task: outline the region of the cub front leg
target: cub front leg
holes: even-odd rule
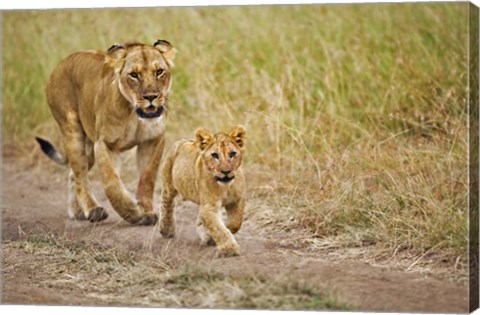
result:
[[[200,215],[197,217],[196,226],[197,233],[200,238],[202,246],[203,245],[214,246],[216,245],[215,242],[210,235],[209,236],[204,226],[203,225]]]
[[[227,215],[227,220],[226,225],[229,230],[234,234],[240,229],[243,222],[243,216],[245,204],[245,200],[243,199],[238,200],[240,201],[233,202],[226,205],[225,207]]]
[[[162,189],[162,202],[160,216],[160,229],[161,235],[165,238],[171,238],[175,236],[175,228],[174,205],[174,199],[178,192],[172,187],[165,187],[165,185]]]
[[[160,216],[160,231],[163,237],[170,238],[175,236],[175,227],[174,204],[174,199],[178,193],[174,186],[173,182],[173,178],[172,171],[174,158],[171,153],[166,156],[161,169],[162,187],[162,200]]]
[[[155,224],[157,222],[158,218],[153,205],[154,197],[154,191],[160,163],[164,148],[164,138],[162,134],[161,136],[153,140],[141,143],[137,147],[137,166],[140,176],[136,196],[146,215],[149,219],[151,224]]]
[[[99,166],[103,184],[105,189],[105,192],[114,210],[125,220],[130,223],[143,224],[144,215],[144,211],[124,186],[120,178],[119,170],[120,168],[120,155],[118,151],[112,151],[103,140],[95,142],[94,147],[95,156]]]
[[[240,249],[231,232],[226,228],[221,220],[218,216],[218,210],[220,206],[219,204],[203,204],[200,206],[199,217],[200,221],[207,233],[215,242],[217,246],[218,256],[223,257],[236,256],[240,255]]]

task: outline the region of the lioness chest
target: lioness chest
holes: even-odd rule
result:
[[[165,128],[165,122],[163,116],[151,119],[145,119],[139,118],[134,116],[125,123],[118,125],[113,128],[113,132],[109,132],[104,138],[107,142],[121,151],[127,150],[143,142],[146,142],[155,139],[164,134]]]

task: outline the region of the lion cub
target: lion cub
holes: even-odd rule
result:
[[[204,128],[197,129],[195,133],[195,140],[180,140],[174,143],[167,153],[161,169],[162,183],[162,200],[160,224],[160,232],[165,237],[173,237],[175,233],[174,204],[174,197],[179,193],[185,198],[200,205],[197,221],[197,230],[203,244],[217,245],[217,256],[236,256],[240,254],[239,247],[232,234],[237,232],[241,227],[245,202],[245,181],[241,166],[244,149],[246,130],[243,126],[238,125],[227,134],[222,132],[212,134]],[[220,207],[225,207],[227,218],[225,225],[219,215]]]

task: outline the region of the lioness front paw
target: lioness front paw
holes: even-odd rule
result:
[[[231,243],[220,247],[217,247],[217,250],[216,257],[221,258],[226,257],[230,257],[239,256],[240,254],[240,249],[239,245],[235,243]]]
[[[102,207],[97,207],[95,208],[90,210],[88,214],[87,219],[91,222],[99,222],[105,220],[107,217],[108,219],[108,214],[106,210]]]
[[[139,225],[146,225],[144,226],[154,225],[157,223],[158,219],[158,215],[155,213],[145,213],[142,217],[136,224]]]
[[[73,214],[70,212],[68,214],[70,219],[75,220],[80,220],[78,221],[87,220],[87,218],[83,212],[84,211],[80,211]]]

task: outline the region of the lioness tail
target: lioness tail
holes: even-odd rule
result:
[[[34,137],[40,145],[41,148],[44,153],[52,160],[57,163],[61,165],[65,165],[69,162],[68,161],[67,157],[63,155],[55,149],[53,145],[49,142],[48,141],[38,137]]]

